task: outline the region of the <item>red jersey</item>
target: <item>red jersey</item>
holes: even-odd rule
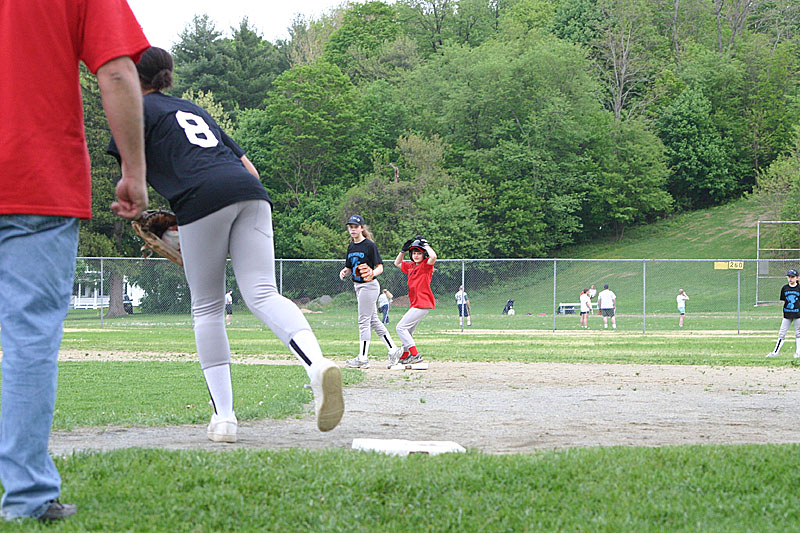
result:
[[[150,45],[125,0],[15,0],[0,2],[0,113],[4,123],[0,131],[0,214],[35,214],[91,218],[91,186],[89,157],[85,140],[79,74],[79,61],[83,61],[92,73],[112,59],[128,56],[135,62]]]
[[[401,264],[401,271],[408,275],[408,287],[409,291],[410,307],[424,309],[435,309],[435,300],[431,288],[431,283],[434,266],[428,264],[426,259],[422,263],[418,264],[406,261]]]

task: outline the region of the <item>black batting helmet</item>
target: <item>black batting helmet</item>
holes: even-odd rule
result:
[[[416,249],[425,255],[423,256],[428,258],[428,254],[426,250],[425,250],[421,240],[419,239],[415,239],[411,244],[409,247],[409,252],[414,251],[412,250]]]

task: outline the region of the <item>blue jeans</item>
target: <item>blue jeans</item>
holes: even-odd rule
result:
[[[389,305],[384,305],[380,307],[380,311],[382,312],[382,321],[385,325],[389,323],[389,318],[388,313],[389,309]]]
[[[57,359],[74,279],[79,223],[75,218],[32,215],[0,215],[0,335],[2,349],[2,390],[0,394],[0,478],[5,492],[0,503],[0,510],[6,520],[18,517],[38,517],[46,511],[50,501],[60,495],[61,478],[48,452],[48,444],[53,418],[57,384]]]

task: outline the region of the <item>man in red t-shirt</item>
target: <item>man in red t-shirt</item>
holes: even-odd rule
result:
[[[418,235],[415,239],[411,239],[404,244],[394,263],[404,273],[408,276],[408,286],[410,307],[395,327],[402,344],[403,354],[398,363],[405,364],[411,364],[421,362],[423,357],[418,351],[413,338],[413,332],[419,323],[435,306],[435,300],[430,286],[437,255],[424,238]],[[410,252],[412,261],[407,263],[403,261],[406,250]],[[398,361],[390,361],[390,367]]]
[[[141,92],[134,63],[149,44],[125,0],[28,0],[0,2],[0,114],[4,121],[0,133],[0,295],[0,325],[2,329],[2,397],[0,401],[0,480],[4,489],[0,510],[6,521],[19,518],[60,519],[76,513],[76,506],[58,502],[62,482],[47,449],[53,419],[57,379],[57,356],[72,289],[80,218],[91,217],[90,168],[84,133],[78,62],[83,61],[97,77],[109,123],[123,157],[122,177],[117,186],[117,199],[110,207],[121,216],[134,219],[147,205]]]

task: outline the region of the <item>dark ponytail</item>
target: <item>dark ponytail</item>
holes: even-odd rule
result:
[[[166,50],[156,47],[151,47],[143,53],[136,67],[140,81],[145,88],[154,89],[158,91],[169,89],[173,83],[172,75],[173,69],[173,60],[171,55]]]

